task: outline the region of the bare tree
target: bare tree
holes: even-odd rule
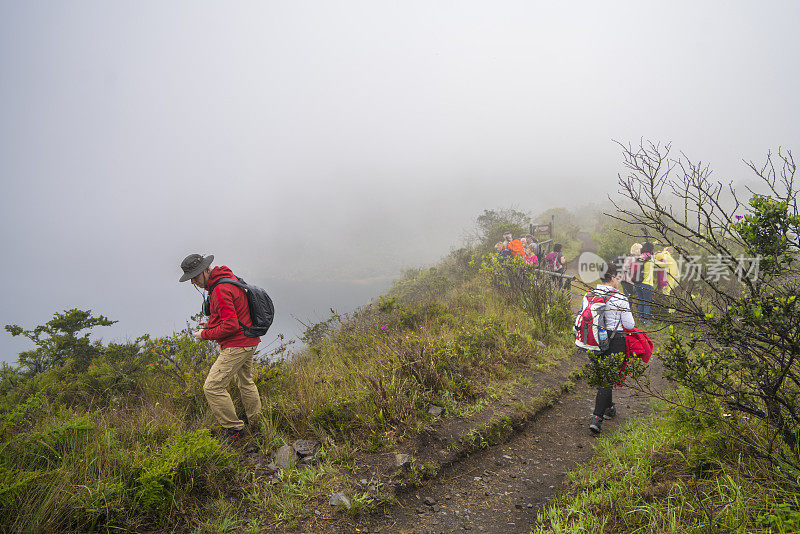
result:
[[[715,180],[709,167],[682,154],[672,158],[670,145],[642,142],[637,146],[620,144],[626,173],[617,177],[623,201],[612,200],[618,212],[606,215],[627,223],[629,228],[644,228],[649,236],[672,246],[683,259],[704,256],[707,262],[698,264],[693,285],[684,280],[669,304],[676,312],[669,316],[671,338],[661,355],[669,379],[676,381],[704,399],[708,406],[719,406],[762,422],[774,434],[767,443],[749,443],[773,461],[797,475],[800,470],[800,306],[797,302],[800,225],[794,182],[796,167],[791,151],[782,150],[768,154],[763,164],[745,162],[764,186],[764,195],[748,189],[747,202],[741,200],[732,184]],[[647,390],[646,383],[634,377],[633,383]],[[737,417],[725,419],[728,424],[737,425]]]

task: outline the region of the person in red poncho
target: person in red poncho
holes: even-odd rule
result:
[[[236,279],[233,273],[227,266],[210,267],[215,256],[209,255],[191,254],[182,261],[181,266],[184,273],[179,282],[190,280],[193,285],[209,292],[204,309],[209,318],[193,335],[198,339],[216,341],[222,349],[210,370],[204,385],[204,393],[211,409],[224,431],[226,440],[235,441],[244,434],[245,423],[239,419],[227,388],[231,380],[236,380],[248,422],[252,425],[258,420],[261,410],[261,401],[257,387],[253,381],[253,356],[261,338],[245,336],[243,325],[252,326],[247,297],[243,289],[229,283],[218,283],[223,278]]]
[[[519,258],[524,260],[525,258],[524,243],[519,239],[514,239],[509,242],[507,247],[513,256],[519,257]]]

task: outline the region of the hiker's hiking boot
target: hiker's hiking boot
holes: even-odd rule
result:
[[[601,433],[602,421],[603,423],[603,418],[596,415],[592,415],[590,424],[589,429],[595,434]]]
[[[257,432],[259,427],[260,421],[260,416],[257,414],[249,418],[245,413],[242,417],[246,428],[252,433]]]
[[[614,418],[616,414],[616,408],[615,404],[613,404],[608,408],[607,408],[603,414],[603,418],[604,420],[608,420]]]
[[[231,445],[237,442],[246,436],[244,428],[240,429],[225,428],[223,431],[222,440],[223,441],[228,444]]]

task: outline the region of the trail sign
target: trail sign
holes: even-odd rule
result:
[[[540,224],[538,225],[531,225],[530,229],[530,233],[535,236],[545,236],[552,237],[552,224]]]

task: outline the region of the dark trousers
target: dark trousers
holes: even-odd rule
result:
[[[651,307],[653,296],[653,286],[641,283],[636,283],[635,287],[637,295],[637,308],[639,311],[639,315],[642,322],[650,322],[651,318]]]
[[[605,411],[613,404],[612,391],[613,385],[599,389],[596,396],[595,407],[593,413],[595,416],[602,417]],[[605,351],[601,353],[601,357],[608,354],[622,353],[626,353],[626,336],[624,332],[618,331],[610,341],[609,348]]]
[[[632,282],[621,281],[621,285],[623,290],[624,295],[630,299],[636,297],[635,288]]]

